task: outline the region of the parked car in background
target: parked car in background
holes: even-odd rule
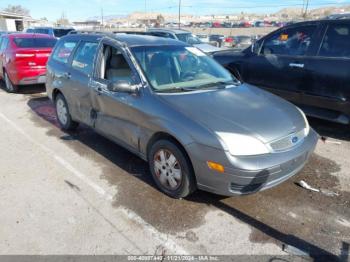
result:
[[[251,36],[239,35],[237,36],[230,36],[225,38],[224,42],[224,46],[227,47],[233,47],[239,49],[244,49],[248,47],[252,44],[252,38]]]
[[[223,42],[225,37],[224,35],[216,34],[213,34],[209,35],[209,43],[213,44],[218,47],[222,47]]]
[[[214,60],[189,44],[165,38],[141,35],[121,34],[72,34],[60,39],[49,60],[46,87],[47,94],[55,104],[59,124],[66,130],[77,127],[78,123],[84,123],[103,135],[138,155],[149,163],[150,172],[157,186],[165,193],[174,198],[181,198],[187,196],[197,188],[227,196],[253,193],[278,185],[300,171],[313,151],[318,139],[317,133],[309,126],[305,115],[293,105],[282,99],[248,84],[242,84]]]
[[[29,28],[25,31],[28,33],[32,33],[45,34],[50,35],[56,38],[58,38],[62,37],[66,35],[70,32],[74,30],[74,28],[58,27],[36,27],[34,28]]]
[[[324,20],[296,23],[273,32],[257,41],[252,47],[240,52],[218,52],[213,57],[224,66],[239,79],[244,82],[259,86],[288,100],[300,106],[308,115],[345,124],[350,124],[350,19],[343,20]]]
[[[19,86],[21,85],[45,83],[46,65],[48,58],[57,40],[51,36],[43,34],[33,34],[16,33],[12,34],[8,34],[0,36],[0,78],[4,79],[5,83],[5,87],[8,92],[16,92]]]
[[[156,33],[158,37],[159,36],[174,39],[181,41],[198,48],[199,49],[206,53],[211,53],[216,52],[222,50],[219,48],[211,45],[207,43],[204,43],[197,37],[190,32],[185,30],[175,29],[167,29],[155,28],[153,29],[148,29],[147,32]]]
[[[209,36],[205,34],[196,34],[196,37],[203,43],[209,43]]]

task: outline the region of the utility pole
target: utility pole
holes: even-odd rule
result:
[[[304,17],[305,19],[307,16],[309,4],[309,0],[306,0],[305,10]]]
[[[181,25],[181,0],[179,0],[179,4],[178,17],[178,26],[179,30],[181,27],[180,23]]]
[[[101,9],[101,30],[104,25],[104,20],[103,7]]]

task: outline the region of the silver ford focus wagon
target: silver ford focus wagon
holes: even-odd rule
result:
[[[173,198],[183,198],[198,189],[229,196],[253,193],[278,185],[300,171],[313,151],[318,139],[316,132],[310,127],[303,112],[288,102],[256,87],[240,83],[227,71],[212,59],[196,48],[175,40],[149,36],[122,34],[117,35],[97,33],[78,34],[62,37],[55,46],[48,63],[46,88],[48,96],[55,104],[59,123],[64,130],[76,128],[79,123],[89,126],[97,132],[133,152],[149,163],[150,171],[158,188]]]

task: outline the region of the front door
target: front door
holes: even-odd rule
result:
[[[299,102],[301,99],[305,76],[305,58],[307,57],[312,38],[317,28],[317,25],[306,25],[279,30],[274,34],[266,38],[263,42],[258,54],[255,54],[250,57],[246,66],[244,78],[246,82],[256,85],[294,102]]]
[[[122,50],[118,45],[108,41],[102,43],[97,64],[99,70],[95,70],[97,74],[91,82],[91,87],[93,91],[93,97],[92,101],[95,115],[95,121],[94,125],[97,130],[119,143],[131,149],[138,150],[139,130],[139,125],[136,120],[137,106],[142,99],[142,93],[135,94],[131,94],[123,92],[114,92],[109,90],[108,85],[119,80],[127,81],[131,84],[138,84],[140,80],[131,63]]]

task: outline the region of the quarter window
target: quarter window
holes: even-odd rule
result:
[[[67,63],[70,56],[73,50],[77,44],[77,42],[71,41],[61,41],[63,42],[59,43],[53,54],[52,58],[55,60],[63,63]]]
[[[284,55],[297,56],[295,55],[301,56],[306,54],[307,50],[310,45],[312,36],[316,29],[316,26],[300,26],[302,27],[293,28],[281,31],[269,38],[265,40],[261,52],[262,54],[267,55],[271,54],[276,55]]]
[[[76,52],[75,53],[72,63],[72,67],[79,71],[83,72],[87,75],[91,73],[92,71],[93,66],[94,58],[98,44],[93,42],[82,42],[78,47]]]
[[[319,52],[319,56],[328,57],[345,57],[350,58],[350,45],[349,47],[350,39],[350,25],[330,25],[328,28]]]

